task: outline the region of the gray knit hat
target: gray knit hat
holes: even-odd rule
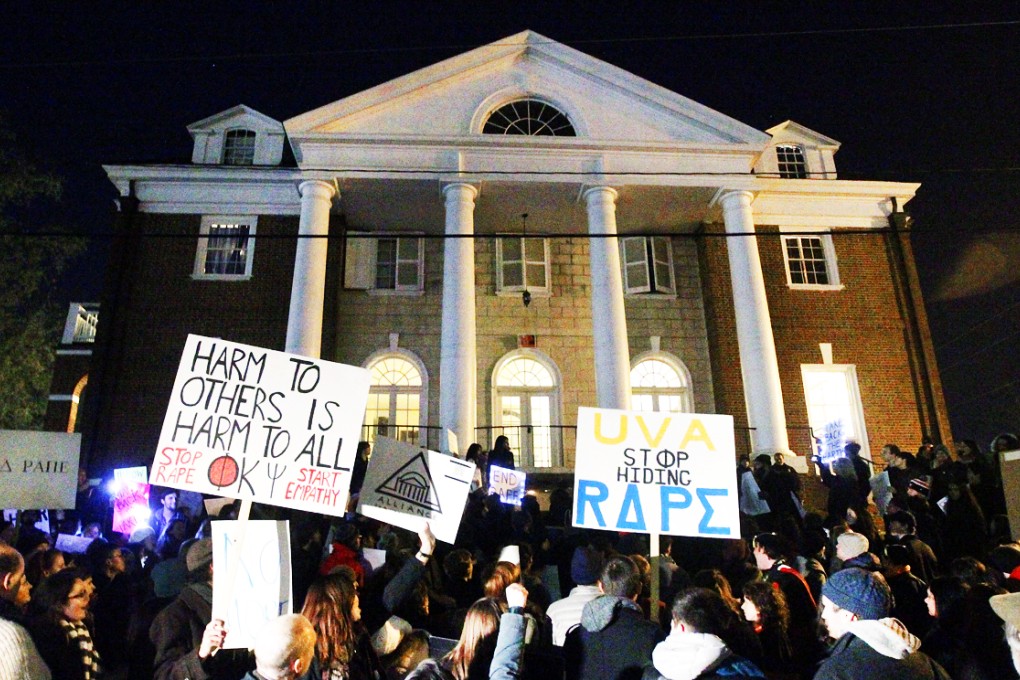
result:
[[[884,577],[877,573],[854,567],[837,571],[826,581],[822,588],[822,594],[839,607],[855,614],[861,619],[879,619],[887,617],[892,606],[892,593]]]
[[[194,572],[199,569],[207,569],[212,562],[212,538],[203,538],[193,543],[188,550],[186,556],[186,566],[189,573]]]

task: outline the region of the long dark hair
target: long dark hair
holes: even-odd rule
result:
[[[450,664],[450,671],[456,680],[467,680],[470,676],[478,676],[484,665],[483,677],[487,677],[488,668],[495,650],[495,644],[502,609],[498,600],[491,598],[483,598],[476,601],[468,610],[460,638],[454,648],[443,659]]]
[[[29,607],[31,619],[46,621],[53,624],[58,624],[64,617],[63,610],[68,601],[68,597],[73,589],[75,581],[83,580],[87,577],[77,569],[66,569],[62,571],[57,572],[42,580],[38,587],[33,589]]]
[[[326,669],[334,665],[345,666],[349,663],[354,650],[359,627],[350,617],[354,599],[357,595],[355,575],[349,567],[341,567],[330,575],[317,578],[309,587],[301,613],[311,622],[317,634],[316,647],[316,655]]]

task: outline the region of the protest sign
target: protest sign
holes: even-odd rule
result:
[[[1000,471],[1007,508],[1008,520],[1014,542],[1020,539],[1020,450],[999,452],[999,461]]]
[[[526,491],[526,473],[497,466],[490,466],[489,471],[489,494],[499,494],[501,502],[505,504],[519,506]]]
[[[57,432],[0,430],[0,507],[23,509],[47,508],[72,510],[75,506],[81,435]]]
[[[581,407],[578,413],[573,526],[643,533],[712,537],[739,537],[739,516],[736,484],[733,421],[731,416],[669,413],[643,413]]]
[[[113,499],[113,506],[114,510],[112,527],[113,531],[130,535],[137,526],[147,526],[152,513],[149,504],[150,486],[144,482],[144,476],[142,482],[131,481],[118,483]]]
[[[289,531],[287,521],[257,520],[219,521],[212,523],[213,555],[213,610],[217,616],[224,618],[227,635],[224,647],[229,649],[252,648],[256,637],[264,624],[284,614],[292,613]],[[232,559],[239,559],[236,575],[231,582],[227,569],[217,569],[215,565],[228,565]]]
[[[188,335],[149,478],[150,484],[334,515],[345,513],[352,469],[367,401],[369,374],[363,369],[202,336]]]
[[[94,541],[95,538],[78,536],[60,533],[57,537],[54,548],[65,553],[85,554],[89,545]]]
[[[357,511],[362,515],[417,532],[427,522],[437,539],[451,544],[455,542],[469,487],[475,468],[473,464],[437,452],[424,450],[386,437],[377,437],[362,489]]]

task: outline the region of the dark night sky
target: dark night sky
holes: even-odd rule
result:
[[[906,208],[915,218],[914,245],[956,437],[975,436],[984,447],[996,431],[1020,429],[1020,369],[1015,359],[1020,341],[1020,268],[1020,237],[1014,207],[1020,175],[1020,3],[779,3],[757,2],[418,2],[410,3],[21,3],[0,9],[0,108],[23,149],[66,180],[65,199],[56,219],[84,233],[108,229],[114,192],[99,165],[134,161],[187,162],[191,154],[186,125],[242,102],[280,121],[510,34],[530,29],[613,64],[762,130],[789,118],[842,142],[836,161],[841,178],[923,182],[919,195]],[[85,262],[68,283],[67,300],[98,299],[105,242],[96,239]]]

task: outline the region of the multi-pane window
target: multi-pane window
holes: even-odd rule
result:
[[[491,113],[483,126],[482,134],[500,134],[534,136],[577,136],[569,119],[555,107],[536,99],[522,99],[505,104]]]
[[[418,444],[421,437],[421,427],[425,388],[422,370],[406,357],[399,354],[387,354],[377,359],[369,366],[370,376],[370,389],[362,437],[367,441],[374,441],[376,436],[385,436],[411,443]]]
[[[808,174],[803,150],[800,146],[794,145],[777,145],[776,150],[778,162],[779,176],[782,178],[807,178]]]
[[[254,161],[256,133],[252,130],[244,129],[235,129],[226,132],[223,151],[223,163],[227,165],[252,165]]]
[[[671,243],[668,237],[629,237],[621,239],[621,256],[623,271],[623,280],[625,292],[629,294],[652,293],[675,295],[675,286],[673,272]]]
[[[532,292],[549,292],[549,241],[544,238],[502,238],[497,241],[497,291],[520,291],[526,289]]]
[[[830,272],[829,260],[830,256],[828,245],[822,236],[784,236],[783,240],[785,257],[787,265],[788,278],[790,285],[812,285],[827,286],[837,284],[834,271]]]
[[[375,289],[386,290],[421,290],[423,261],[422,252],[422,240],[418,238],[379,238],[376,245]]]
[[[495,435],[507,435],[519,467],[530,468],[556,467],[562,464],[562,443],[558,426],[560,397],[558,380],[552,364],[538,354],[520,350],[502,359],[493,374]]]
[[[198,278],[214,278],[225,279],[250,277],[252,269],[252,257],[256,222],[254,217],[238,218],[221,218],[207,217],[202,220],[194,274]]]
[[[631,369],[632,408],[637,411],[656,412],[692,412],[692,403],[688,379],[685,368],[681,370],[661,358],[650,357],[642,360]]]

